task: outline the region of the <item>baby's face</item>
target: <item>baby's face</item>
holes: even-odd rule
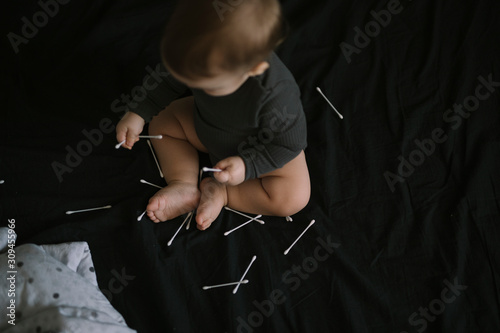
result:
[[[182,76],[174,72],[169,68],[167,67],[170,73],[180,82],[191,88],[203,90],[206,94],[214,96],[223,96],[228,95],[234,92],[246,81],[249,76],[248,73],[241,73],[221,72],[213,77],[193,79]]]

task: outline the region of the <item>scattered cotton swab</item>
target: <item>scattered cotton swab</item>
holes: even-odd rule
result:
[[[338,115],[341,118],[339,119],[343,119],[343,117],[332,104],[328,99],[323,93],[319,87],[316,87],[317,90],[323,97],[333,109]]]
[[[257,221],[255,220],[262,216],[263,215],[259,215],[257,216],[256,217],[251,219],[235,228],[228,231],[224,233],[224,236],[226,236],[233,232],[234,231],[254,221]]]
[[[290,250],[295,244],[303,235],[315,222],[315,220],[313,219],[306,228],[292,244],[289,248],[284,251],[284,255],[287,255]]]
[[[290,216],[286,216],[286,221],[288,222],[292,222],[293,220],[294,219]]]
[[[137,221],[140,221],[143,217],[147,211],[146,209],[137,219]]]
[[[154,158],[156,164],[158,168],[161,178],[164,178],[164,176],[161,169],[157,159],[155,153],[151,144],[149,140],[147,140],[147,142]]]
[[[203,172],[222,172],[222,170],[221,169],[213,168],[204,167],[202,168]]]
[[[250,281],[248,280],[244,280],[242,281],[234,282],[221,284],[208,286],[203,286],[202,289],[205,290],[211,289],[213,288],[229,286],[237,284],[246,284]]]
[[[143,179],[141,179],[140,182],[146,184],[150,185],[151,186],[158,187],[156,188],[162,189],[162,187],[158,185],[151,183]]]
[[[107,209],[113,207],[110,205],[108,205],[106,206],[94,208],[86,209],[71,211],[66,211],[66,214],[69,215],[75,213],[77,213],[91,211],[103,209]]]
[[[244,279],[245,276],[249,270],[251,266],[256,259],[256,255],[254,255],[251,261],[241,278],[239,282],[233,290],[233,294],[237,294],[236,293],[240,285]]]
[[[250,219],[256,219],[254,220],[261,224],[265,224],[266,223],[262,220],[255,218],[230,208],[226,206],[224,206],[225,209],[233,212]]]
[[[192,214],[192,212],[189,212],[185,219],[182,223],[181,225],[173,236],[167,244],[168,246],[172,246],[171,245],[176,236],[179,232],[186,222],[190,217]]]
[[[194,211],[192,211],[188,221],[186,225],[186,230],[189,230],[192,218],[194,215]]]
[[[137,137],[145,139],[161,139],[164,137],[161,135],[156,135],[152,136],[148,135],[140,135]]]
[[[115,149],[119,149],[126,141],[127,140],[124,140],[119,143],[115,145]]]

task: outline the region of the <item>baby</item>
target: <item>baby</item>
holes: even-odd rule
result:
[[[300,99],[300,91],[292,75],[272,50],[284,39],[284,24],[278,0],[242,0],[237,6],[205,0],[181,0],[168,23],[161,44],[162,61],[169,74],[157,88],[149,92],[145,99],[126,113],[117,126],[117,141],[127,140],[123,146],[131,150],[146,122],[150,122],[149,135],[163,135],[163,139],[152,141],[168,186],[159,191],[151,198],[147,207],[147,214],[153,222],[165,221],[196,209],[197,228],[205,231],[217,217],[224,206],[248,213],[279,216],[293,215],[305,207],[310,197],[310,180],[304,152],[307,144],[306,122]],[[199,151],[208,153],[214,168],[223,170],[203,179],[199,185]],[[180,98],[189,92],[192,96]]]

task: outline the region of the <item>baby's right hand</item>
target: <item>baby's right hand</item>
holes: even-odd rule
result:
[[[118,142],[126,141],[122,146],[129,149],[133,147],[134,143],[139,140],[138,135],[142,132],[145,122],[143,118],[137,114],[129,111],[125,115],[116,126],[116,137]]]

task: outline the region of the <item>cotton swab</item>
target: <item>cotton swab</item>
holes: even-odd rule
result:
[[[161,135],[156,135],[152,136],[146,135],[140,135],[137,137],[141,138],[152,139],[161,139],[164,137]]]
[[[222,172],[222,170],[221,169],[213,168],[204,167],[202,168],[203,172]]]
[[[163,136],[161,135],[150,136],[148,135],[141,135],[137,136],[140,138],[157,139],[162,139]],[[118,149],[127,141],[125,140],[122,141],[116,145],[115,146],[116,149]]]
[[[154,158],[156,164],[160,174],[161,178],[164,178],[164,176],[161,169],[155,154],[152,146],[149,140],[147,140],[147,142]]]
[[[244,273],[239,282],[233,290],[233,294],[237,294],[236,293],[241,283],[244,279],[245,276],[249,270],[251,266],[256,259],[256,255],[254,255],[250,263]]]
[[[254,220],[261,224],[265,224],[265,222],[263,220],[257,219],[245,214],[230,208],[226,206],[224,206],[225,209],[238,214],[245,217],[249,219],[256,219]]]
[[[167,244],[168,246],[172,246],[171,245],[174,239],[186,222],[190,217],[192,214],[192,212],[189,212],[187,216],[184,221],[183,221],[181,225],[173,236]]]
[[[108,205],[106,206],[94,208],[86,209],[71,211],[66,211],[66,214],[69,215],[75,213],[77,213],[91,211],[103,209],[107,209],[113,207],[110,205]]]
[[[221,284],[209,286],[203,286],[202,289],[205,290],[211,289],[213,288],[229,286],[237,284],[246,284],[250,281],[248,280],[244,280],[240,282],[234,282]]]
[[[224,236],[226,236],[233,232],[234,231],[246,225],[251,222],[256,221],[256,219],[262,216],[263,215],[260,215],[256,216],[257,217],[251,219],[235,228],[224,233]]]
[[[140,221],[147,211],[146,209],[137,219],[137,221]]]
[[[186,230],[189,230],[192,218],[194,215],[194,210],[193,212],[192,210],[191,215],[186,225]]]
[[[316,87],[317,90],[323,97],[333,109],[338,115],[341,118],[339,119],[343,119],[343,117],[332,104],[328,99],[323,93],[319,87]]]
[[[143,179],[141,179],[140,182],[146,184],[156,187],[160,189],[162,189],[162,187],[155,184],[149,182]]]
[[[126,141],[127,140],[124,140],[119,143],[115,145],[115,149],[119,149]]]
[[[315,220],[313,219],[306,228],[292,244],[289,248],[284,251],[284,255],[287,255],[290,250],[295,244],[303,235],[315,222]]]
[[[4,184],[6,182],[4,180],[0,180],[0,184]]]

